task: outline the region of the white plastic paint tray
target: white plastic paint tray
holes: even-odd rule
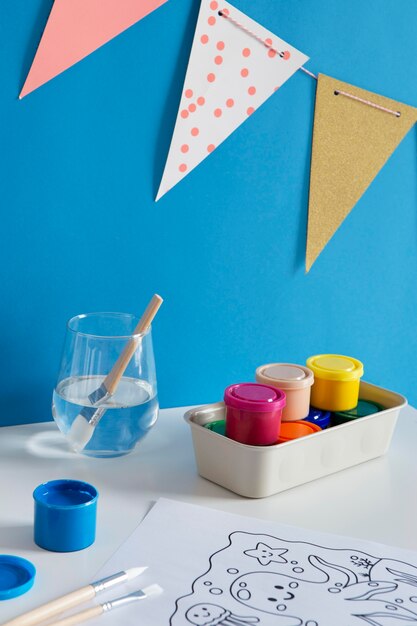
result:
[[[191,428],[198,473],[205,478],[245,497],[258,498],[266,497],[372,459],[382,455],[388,450],[400,410],[408,401],[401,395],[365,382],[361,382],[359,398],[379,403],[386,408],[380,412],[291,441],[272,446],[253,446],[242,444],[205,428],[206,423],[225,418],[225,408],[222,402],[204,406],[188,411],[184,416]]]

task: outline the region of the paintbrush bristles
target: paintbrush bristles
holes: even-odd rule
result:
[[[154,595],[159,594],[163,592],[163,588],[158,584],[152,584],[142,590],[144,594],[148,597]]]
[[[143,566],[145,567],[136,567],[124,570],[127,576],[129,581],[132,580],[143,573],[147,568],[147,566]]]

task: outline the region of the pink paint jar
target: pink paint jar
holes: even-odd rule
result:
[[[291,421],[302,420],[309,414],[310,404],[310,394],[314,379],[313,373],[309,368],[299,365],[284,363],[273,363],[258,367],[256,371],[256,382],[275,387],[285,392],[286,398],[286,404],[283,410],[282,421]]]
[[[280,430],[282,411],[285,405],[285,393],[279,389],[266,385],[254,383],[233,384],[225,389],[224,400],[226,407],[226,436],[241,443],[256,446],[271,445],[277,443]]]

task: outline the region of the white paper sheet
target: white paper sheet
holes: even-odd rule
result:
[[[308,57],[228,3],[222,0],[202,0],[175,128],[157,200],[189,173],[214,150],[304,64]],[[256,40],[252,35],[237,26],[237,22],[266,42]],[[219,11],[227,12],[235,22],[219,15]],[[286,54],[284,58],[276,54],[274,50]]]
[[[164,588],[164,594],[106,615],[106,626],[219,626],[366,626],[401,626],[417,624],[417,554],[379,544],[315,532],[164,499],[160,499],[134,533],[111,559],[97,577],[139,565],[148,565],[149,569],[133,584],[136,589],[156,582]]]

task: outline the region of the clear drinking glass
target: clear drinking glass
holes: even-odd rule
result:
[[[58,380],[53,394],[52,411],[54,419],[64,435],[68,436],[74,422],[85,407],[92,408],[89,395],[98,389],[129,341],[134,340],[138,345],[119,383],[115,393],[99,406],[105,410],[100,420],[92,432],[92,437],[81,451],[85,455],[97,457],[111,457],[124,455],[132,451],[136,445],[148,432],[156,422],[159,407],[158,403],[155,365],[150,327],[146,333],[132,334],[139,320],[133,315],[122,313],[90,313],[76,316],[69,320]]]

